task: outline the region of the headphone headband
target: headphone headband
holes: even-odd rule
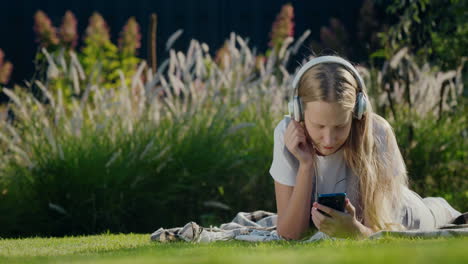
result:
[[[335,63],[339,64],[343,66],[350,71],[357,81],[359,90],[362,91],[365,85],[361,77],[355,67],[350,63],[344,59],[340,57],[334,56],[322,56],[314,58],[301,67],[298,73],[296,74],[292,84],[293,88],[293,96],[297,95],[296,91],[298,90],[298,84],[303,74],[308,70],[318,64],[325,63]]]
[[[303,74],[308,70],[318,64],[325,63],[334,63],[339,64],[345,67],[353,76],[357,81],[358,85],[358,89],[355,107],[354,112],[356,118],[360,120],[367,107],[367,100],[365,95],[363,91],[365,90],[365,84],[362,78],[355,67],[350,63],[344,59],[340,57],[334,56],[320,56],[312,59],[302,66],[298,72],[295,76],[292,84],[293,88],[292,91],[291,98],[288,104],[289,113],[294,115],[295,120],[303,120],[303,109],[302,102],[298,94],[298,84],[301,79]]]

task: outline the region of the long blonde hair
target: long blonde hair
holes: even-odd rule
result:
[[[408,185],[407,171],[401,154],[398,147],[393,129],[385,119],[374,113],[371,104],[367,101],[367,111],[361,120],[353,119],[349,136],[344,144],[344,158],[347,165],[358,178],[359,202],[358,206],[362,209],[362,216],[364,223],[375,231],[384,229],[389,230],[400,230],[405,228],[397,222],[396,217],[401,212],[402,204],[402,188]],[[304,104],[315,101],[337,102],[347,111],[353,111],[355,105],[358,88],[357,82],[350,72],[340,65],[332,63],[318,65],[308,70],[302,77],[299,83],[298,94],[302,99]],[[366,91],[364,86],[362,92],[367,95]]]

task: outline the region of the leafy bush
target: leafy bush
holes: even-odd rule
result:
[[[229,63],[220,69],[211,58],[205,45],[193,40],[186,53],[170,51],[170,57],[154,76],[141,65],[132,79],[131,86],[126,85],[123,72],[119,71],[121,83],[117,89],[105,89],[91,76],[85,76],[84,82],[91,82],[86,87],[62,88],[82,91],[81,96],[72,96],[65,105],[62,89],[51,89],[40,82],[35,83],[41,90],[41,94],[33,94],[20,87],[3,90],[12,100],[10,108],[15,118],[9,121],[0,122],[1,188],[0,208],[2,215],[9,216],[0,220],[5,227],[1,235],[58,235],[102,232],[108,229],[114,232],[148,232],[160,226],[182,225],[191,219],[206,224],[228,220],[236,211],[263,208],[274,211],[274,197],[272,181],[267,172],[272,154],[272,131],[282,115],[284,98],[291,77],[283,67],[288,62],[272,53],[258,72],[255,54],[249,49],[243,39],[232,34],[228,42]],[[69,63],[56,68],[58,81],[68,77],[65,71],[78,72],[81,66],[77,60],[68,60],[60,55],[51,55],[44,51],[51,64]],[[281,75],[270,74],[282,67]],[[77,58],[71,50],[66,57]],[[141,81],[143,73],[147,76],[147,83]],[[289,54],[294,46],[286,50]]]
[[[378,3],[386,3],[386,12],[391,17],[397,18],[397,22],[389,27],[387,31],[380,33],[381,42],[383,46],[388,59],[399,50],[404,47],[408,47],[412,53],[416,55],[418,62],[428,62],[439,67],[444,70],[456,68],[466,56],[466,47],[468,43],[468,21],[466,18],[466,11],[468,7],[468,1],[452,0],[444,0],[434,1],[426,0],[404,1],[395,0],[389,1],[385,1],[379,0]]]
[[[453,206],[458,210],[464,212],[468,211],[468,172],[467,168],[468,156],[468,129],[467,125],[468,108],[465,101],[458,111],[451,113],[446,113],[440,118],[433,114],[429,114],[423,117],[421,117],[414,112],[403,108],[398,111],[400,118],[392,122],[408,171],[411,187],[422,196],[439,196],[443,197]]]

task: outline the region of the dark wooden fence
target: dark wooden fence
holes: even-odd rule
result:
[[[100,12],[106,20],[110,27],[113,41],[117,40],[118,34],[129,17],[135,16],[141,27],[143,38],[139,55],[146,58],[147,44],[147,30],[151,13],[157,13],[158,19],[157,46],[158,61],[162,60],[167,56],[164,47],[168,37],[178,29],[183,29],[184,33],[174,45],[175,49],[185,49],[190,39],[195,38],[208,44],[213,52],[222,45],[224,40],[229,37],[230,32],[234,32],[248,38],[251,45],[262,51],[266,50],[272,23],[283,5],[289,2],[293,4],[295,15],[295,36],[297,37],[307,29],[312,29],[312,39],[318,39],[321,26],[328,25],[330,17],[338,17],[347,28],[348,32],[354,32],[362,0],[355,1],[343,0],[314,1],[310,0],[285,1],[281,0],[201,0],[111,0],[107,1],[87,0],[10,0],[1,2],[0,11],[0,48],[6,52],[6,58],[14,63],[14,71],[12,77],[12,83],[17,83],[31,76],[33,69],[33,59],[37,46],[34,41],[33,24],[33,15],[39,9],[43,10],[51,19],[55,26],[59,26],[65,11],[70,10],[74,13],[78,20],[78,30],[81,35],[88,24],[88,19],[94,11]]]

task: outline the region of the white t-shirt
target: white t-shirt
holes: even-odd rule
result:
[[[287,127],[291,119],[286,117],[277,125],[274,131],[274,146],[273,161],[269,171],[274,180],[282,184],[290,186],[295,186],[297,173],[299,166],[299,162],[286,147],[284,143],[284,135]],[[347,176],[351,177],[352,172],[347,166],[343,157],[343,148],[328,156],[317,156],[317,168],[318,180],[317,193],[327,193],[346,192],[346,182]]]

